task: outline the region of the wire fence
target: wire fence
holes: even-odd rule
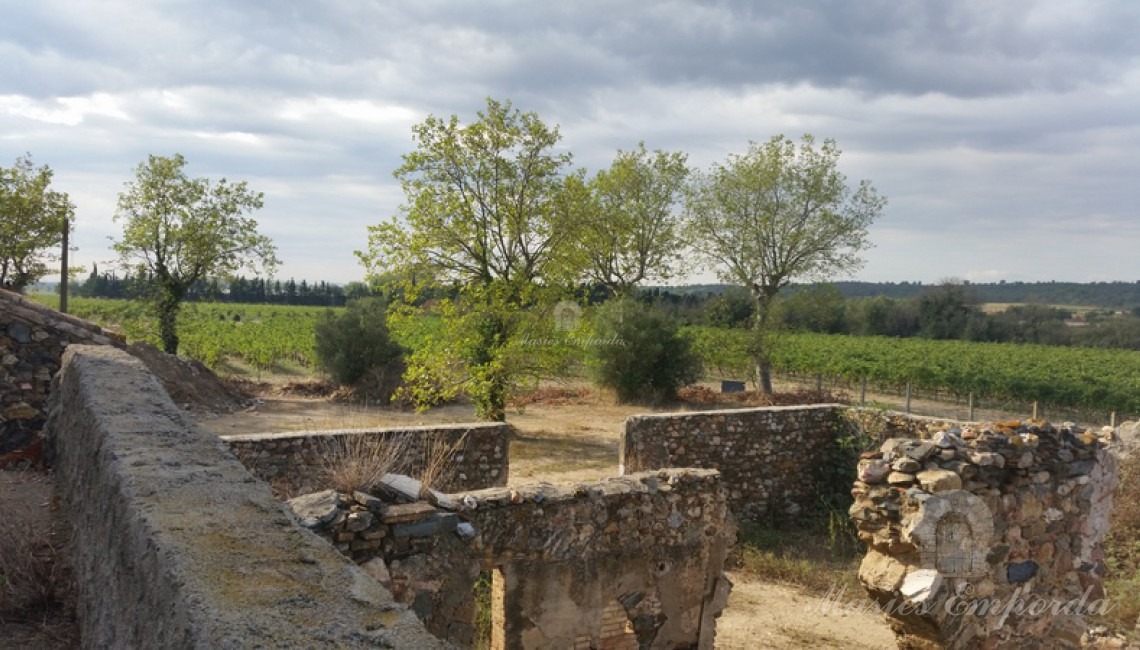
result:
[[[1041,419],[1056,422],[1072,422],[1086,427],[1117,426],[1126,421],[1140,420],[1140,414],[1132,413],[1094,411],[1012,400],[985,399],[970,395],[960,395],[944,390],[921,389],[907,384],[886,386],[819,375],[780,373],[772,375],[778,386],[827,390],[836,393],[844,393],[854,405],[874,405],[912,414],[964,421],[979,421]]]

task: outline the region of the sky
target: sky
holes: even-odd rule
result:
[[[68,193],[77,207],[74,264],[111,263],[117,196],[147,155],[184,154],[190,175],[243,180],[266,197],[256,217],[262,233],[275,240],[282,263],[277,277],[342,283],[363,278],[353,251],[365,247],[367,226],[397,215],[404,196],[392,173],[412,147],[411,128],[431,115],[472,120],[489,97],[509,101],[561,130],[560,148],[591,173],[609,165],[617,151],[637,147],[687,152],[690,166],[703,170],[777,134],[835,139],[843,151],[839,166],[852,184],[868,179],[890,202],[872,230],[863,268],[838,278],[872,281],[1140,281],[1140,3],[1130,0],[829,0],[709,2],[352,0],[0,0],[0,165],[10,166],[24,152],[55,170],[54,189]],[[710,281],[709,271],[687,263],[681,280]]]

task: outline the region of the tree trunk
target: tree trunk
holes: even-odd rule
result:
[[[478,417],[485,420],[499,422],[505,421],[505,408],[509,382],[506,371],[501,367],[493,367],[508,339],[508,325],[503,315],[491,313],[484,316],[478,326],[479,344],[471,361],[477,375],[482,375],[471,394]]]
[[[157,299],[155,305],[159,322],[159,335],[163,351],[172,355],[177,354],[179,343],[179,338],[177,334],[177,319],[181,304],[181,296],[178,292],[164,288]]]
[[[753,324],[754,339],[752,352],[757,374],[757,378],[760,390],[766,395],[773,395],[771,372],[771,365],[768,348],[771,323],[770,314],[770,309],[778,288],[760,287],[753,287],[753,296],[756,301],[756,312]]]
[[[484,418],[489,421],[496,422],[506,422],[505,412],[507,388],[507,383],[501,372],[496,372],[494,377],[490,378],[491,385],[486,396],[486,403],[483,408],[484,412]]]
[[[772,383],[771,372],[771,367],[770,363],[765,355],[761,355],[757,362],[757,373],[760,389],[764,395],[772,395],[774,391]]]

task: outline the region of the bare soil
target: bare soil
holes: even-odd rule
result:
[[[0,470],[0,631],[0,649],[43,650],[61,650],[78,647],[78,630],[75,618],[73,591],[71,587],[65,528],[53,501],[53,477],[48,473],[30,470]]]

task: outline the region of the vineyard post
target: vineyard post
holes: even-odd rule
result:
[[[1116,413],[1117,412],[1113,411],[1110,414],[1110,426],[1114,428],[1116,427]]]
[[[905,387],[905,413],[909,415],[911,412],[911,384],[908,380]]]
[[[817,373],[816,378],[816,391],[821,393],[823,384],[822,375],[821,373]]]
[[[971,391],[968,396],[968,421],[974,422],[975,414],[974,393]]]
[[[861,395],[860,400],[861,406],[865,406],[866,400],[866,391],[867,381],[865,376],[861,380]]]
[[[1032,407],[1032,419],[1037,421],[1038,417],[1038,402],[1034,400]]]

